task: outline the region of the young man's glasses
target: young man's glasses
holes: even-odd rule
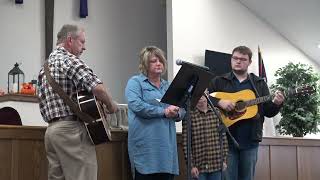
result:
[[[246,58],[237,57],[235,56],[230,57],[233,58],[231,59],[235,61],[240,60],[242,62],[248,61],[248,59]]]

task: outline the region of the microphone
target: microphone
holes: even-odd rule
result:
[[[210,67],[195,64],[181,60],[182,59],[177,59],[176,62],[177,65],[181,65],[186,64],[196,67],[203,69],[207,71],[211,70],[208,68]]]

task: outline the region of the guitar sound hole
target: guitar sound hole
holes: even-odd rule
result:
[[[246,107],[246,103],[243,101],[238,101],[237,103],[236,101],[235,110],[235,111],[240,112],[241,112],[245,111]]]

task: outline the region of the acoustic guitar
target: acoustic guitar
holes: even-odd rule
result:
[[[220,99],[224,100],[228,100],[232,101],[235,105],[235,109],[231,111],[225,111],[220,109],[223,121],[227,127],[229,127],[237,122],[241,120],[248,119],[253,117],[257,114],[258,110],[258,104],[268,101],[272,100],[273,96],[273,95],[264,96],[257,98],[256,99],[255,93],[251,90],[244,90],[233,93],[219,92],[217,92],[211,93],[210,96]],[[311,86],[304,86],[293,89],[289,89],[288,91],[284,91],[283,93],[286,97],[294,95],[303,94],[311,94],[315,92],[315,88]]]
[[[111,132],[110,125],[104,113],[104,108],[102,103],[96,100],[95,96],[91,93],[86,91],[79,91],[81,92],[77,92],[77,98],[79,107],[81,111],[87,114],[92,117],[95,121],[89,123],[85,122],[84,122],[86,129],[93,144],[97,145],[103,143],[107,142],[107,141],[112,139],[111,136]]]

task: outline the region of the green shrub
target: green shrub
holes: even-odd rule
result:
[[[318,125],[320,121],[319,108],[320,96],[319,92],[314,92],[316,93],[310,94],[298,95],[286,97],[284,104],[280,111],[282,117],[278,125],[276,125],[276,129],[280,132],[280,134],[292,135],[295,137],[302,137],[309,133],[315,133],[319,132]],[[319,89],[319,81],[320,77],[319,74],[315,73],[312,67],[301,63],[296,64],[290,63],[284,67],[278,69],[275,73],[276,83],[271,86],[272,93],[273,92],[278,89],[286,90],[292,88],[298,87],[302,87],[306,85],[313,87],[311,88]]]

